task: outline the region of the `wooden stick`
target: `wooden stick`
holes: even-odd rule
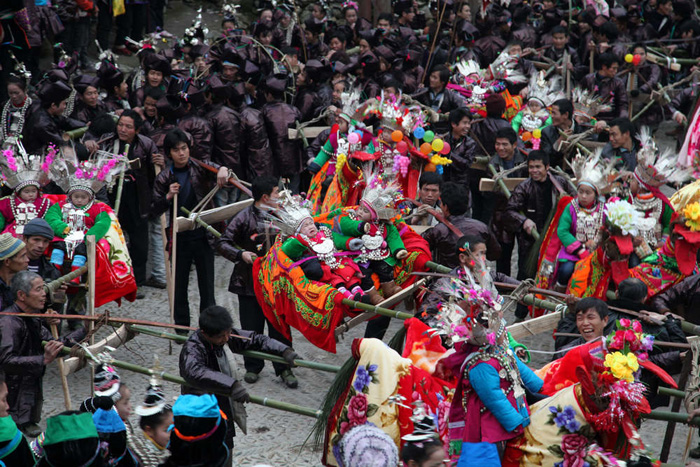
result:
[[[57,358],[57,359],[63,392],[64,399],[64,403],[66,410],[72,410],[72,405],[70,393],[66,374],[65,373],[65,366],[63,358]],[[50,327],[52,336],[56,339],[60,338],[56,324],[51,324]]]
[[[589,66],[589,72],[590,74],[594,73],[595,69],[594,64],[595,51],[595,47],[592,47],[590,51],[589,60],[590,61]]]
[[[661,452],[659,458],[662,462],[666,462],[670,454],[671,445],[673,440],[675,429],[676,421],[669,420],[664,438]],[[692,369],[694,356],[692,351],[687,353],[683,363],[681,373],[678,382],[678,389],[684,391]],[[675,398],[672,403],[671,410],[676,413],[679,412],[683,399]]]
[[[87,315],[93,317],[95,316],[95,299],[96,259],[96,244],[94,235],[89,235],[85,237],[85,241],[87,248],[88,274],[88,281],[89,287],[88,292]],[[90,345],[94,344],[94,336],[93,332],[94,328],[94,321],[88,321],[88,330],[91,336],[89,341]],[[91,376],[89,380],[90,386],[90,394],[93,394],[94,388],[94,367],[91,366],[90,372]]]
[[[431,64],[431,61],[439,34],[440,34],[440,30],[441,24],[443,20],[447,3],[448,2],[444,1],[441,13],[439,17],[429,55],[426,64],[426,66],[423,72],[420,83],[424,82],[426,75]]]
[[[168,290],[169,298],[170,318],[171,324],[175,324],[174,317],[175,297],[176,265],[177,243],[177,226],[178,193],[175,193],[173,197],[173,207],[171,217],[172,231],[170,265],[171,267],[170,277],[171,281],[171,286]],[[172,355],[172,342],[169,342],[169,355]],[[176,331],[174,327],[172,331]]]
[[[169,309],[171,312],[171,324],[174,324],[172,319],[174,306],[173,300],[174,294],[174,278],[172,277],[172,273],[169,254],[167,248],[167,219],[164,212],[159,218],[162,242],[164,261],[164,265],[166,273],[166,286],[169,305]],[[162,170],[159,165],[155,165],[155,169],[156,177]],[[169,342],[169,354],[172,354],[172,344]],[[172,219],[171,222],[176,223],[177,219]]]
[[[125,176],[126,170],[122,170],[119,175],[117,191],[114,212],[116,216],[118,216],[120,208],[122,195]],[[130,145],[126,144],[124,153],[128,160],[128,156]]]
[[[243,192],[252,198],[252,194],[251,190],[247,187],[236,177],[232,177],[228,179],[228,183],[229,183],[235,186]],[[218,169],[206,163],[194,158],[189,158],[194,162],[201,167],[213,173],[218,173]]]

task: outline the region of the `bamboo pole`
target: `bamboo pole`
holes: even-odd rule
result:
[[[657,390],[658,394],[663,395],[668,395],[674,397],[681,398],[685,398],[686,394],[685,391],[677,389],[670,388],[662,386],[659,386]]]
[[[207,223],[203,220],[198,217],[195,217],[195,222],[217,238],[221,238],[222,234],[211,226],[211,225]],[[179,209],[188,216],[191,216],[191,211],[183,206]]]
[[[170,264],[171,270],[170,275],[171,283],[168,289],[170,320],[171,324],[175,325],[174,316],[174,310],[176,271],[177,241],[177,221],[178,193],[175,193],[173,197],[173,205],[171,221],[172,232],[171,237],[171,247]],[[172,355],[172,343],[169,341],[169,355]]]
[[[436,27],[434,36],[431,47],[426,64],[426,66],[423,72],[420,83],[423,83],[431,65],[432,56],[433,56],[437,40],[440,34],[440,30],[442,22],[444,17],[445,11],[447,5],[447,1],[444,1],[441,13],[440,13]]]
[[[65,365],[62,357],[57,358],[57,359],[63,392],[64,399],[64,403],[66,410],[72,410],[72,406],[70,392],[68,384],[67,377],[64,370]],[[60,338],[59,337],[58,329],[56,324],[51,324],[50,327],[52,336],[56,339]]]
[[[654,343],[655,346],[671,348],[686,349],[690,349],[690,344],[686,343],[671,342],[665,341],[659,341],[655,340]],[[556,332],[558,333],[554,333],[554,337],[571,337],[576,338],[583,337],[579,334],[575,333],[562,333]]]
[[[129,326],[131,330],[138,333],[171,340],[179,343],[183,343],[188,339],[187,337],[160,331],[156,331],[140,326]],[[294,361],[298,367],[302,367],[324,371],[337,373],[341,367],[338,366],[305,360],[298,359]],[[285,359],[280,356],[258,351],[245,351],[237,353],[247,357],[267,360],[280,363],[288,363]]]
[[[116,216],[118,216],[120,208],[125,175],[126,170],[120,171],[118,182],[116,198],[114,212]],[[126,143],[124,153],[128,161],[128,156],[130,145]]]
[[[19,316],[27,318],[71,320],[81,320],[94,322],[97,321],[105,321],[109,325],[120,324],[150,326],[164,328],[174,328],[189,331],[195,331],[197,328],[153,321],[142,320],[109,316],[69,315],[50,315],[43,313],[24,313],[0,312],[0,316]],[[240,338],[247,339],[246,337],[236,336]]]
[[[503,192],[507,199],[510,199],[511,195],[510,191],[505,184],[502,178],[498,178],[498,172],[493,164],[489,163],[486,165],[493,175],[495,180],[499,187]],[[536,227],[534,227],[529,234],[538,242],[540,235]]]
[[[669,422],[686,424],[700,427],[700,416],[695,416],[689,423],[688,418],[688,414],[680,413],[676,412],[664,411],[653,410],[648,414],[641,413],[642,418],[653,420],[657,420]]]
[[[89,286],[88,290],[87,313],[88,316],[95,317],[95,302],[96,256],[96,244],[94,235],[89,235],[85,237],[85,242],[87,247],[88,275],[88,282]],[[89,340],[90,345],[94,345],[94,336],[93,332],[94,328],[94,321],[88,321],[88,330],[91,336]],[[94,388],[94,367],[91,367],[90,374],[90,394],[93,394]]]
[[[188,387],[198,388],[197,386],[187,382],[184,378],[165,372],[157,372],[152,369],[133,364],[128,362],[115,359],[111,359],[107,362],[113,366],[119,368],[150,376],[159,376],[162,380]],[[256,404],[314,418],[319,418],[321,411],[265,397],[250,395],[250,402]],[[70,353],[71,349],[64,345],[62,353]],[[230,394],[214,392],[216,394],[226,397],[230,397]],[[45,340],[41,345],[45,345]]]

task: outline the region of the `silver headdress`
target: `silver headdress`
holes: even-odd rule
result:
[[[528,100],[534,99],[540,102],[543,107],[548,107],[554,103],[555,101],[564,97],[563,88],[563,81],[561,76],[556,76],[546,79],[544,70],[534,74],[530,79],[528,94]]]
[[[457,70],[462,76],[467,77],[473,74],[481,75],[481,69],[479,63],[473,60],[461,59],[456,65]]]
[[[634,173],[636,177],[643,183],[654,187],[658,187],[666,183],[677,184],[692,179],[693,173],[692,167],[685,167],[678,164],[678,159],[677,154],[668,148],[660,151],[647,126],[641,128],[638,138],[640,142],[640,149],[637,153],[637,166]]]
[[[51,162],[49,177],[67,193],[77,190],[85,190],[93,195],[106,186],[112,186],[117,180],[118,175],[122,172],[128,170],[128,161],[125,156],[98,150],[88,160],[79,162],[68,159],[65,154],[59,153]]]
[[[27,154],[27,153],[20,140],[14,140],[14,146],[9,146],[2,150],[2,157],[0,157],[0,170],[2,178],[2,183],[11,188],[14,192],[18,192],[26,186],[33,185],[39,188],[45,185],[49,182],[49,177],[48,173],[51,162],[56,155],[57,151],[53,145],[50,146],[46,155],[40,154]]]
[[[203,25],[201,6],[191,27],[186,28],[180,43],[181,46],[186,46],[207,45],[206,37],[209,31],[207,27]]]
[[[612,108],[607,100],[585,89],[577,87],[572,90],[572,101],[574,108],[574,116],[582,116],[589,120],[593,119],[599,112],[609,112]]]
[[[268,211],[269,218],[273,225],[279,229],[281,234],[285,236],[290,236],[297,235],[303,224],[308,219],[314,220],[309,207],[309,201],[305,200],[298,195],[293,195],[289,190],[283,190],[279,192],[278,209]]]
[[[350,123],[361,120],[362,116],[358,113],[363,101],[361,94],[362,94],[361,90],[353,87],[352,87],[347,91],[341,94],[342,109],[339,116],[341,117]]]
[[[598,195],[602,195],[609,192],[611,187],[620,173],[615,168],[615,159],[606,159],[602,157],[602,148],[598,148],[593,155],[584,155],[578,150],[573,160],[569,163],[577,180],[577,185],[582,183],[590,185],[597,191]]]
[[[493,63],[489,65],[482,75],[484,79],[499,80],[505,80],[512,83],[525,83],[528,79],[525,75],[516,68],[517,62],[517,58],[505,52],[503,52],[495,59]]]
[[[401,190],[394,180],[388,183],[384,179],[375,167],[370,171],[363,168],[363,175],[366,181],[366,186],[362,195],[361,203],[375,214],[377,219],[382,220],[390,220],[398,214],[398,210],[396,206],[398,200],[402,195]]]
[[[19,61],[15,56],[11,50],[7,52],[15,63],[14,69],[16,73],[10,73],[13,75],[25,80],[28,86],[31,79],[32,74],[26,67],[23,62]]]

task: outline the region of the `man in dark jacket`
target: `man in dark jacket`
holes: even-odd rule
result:
[[[488,227],[481,222],[466,216],[468,205],[468,196],[466,192],[466,188],[453,182],[447,182],[442,185],[441,190],[442,209],[447,223],[442,223],[429,229],[423,234],[423,238],[428,242],[435,262],[450,268],[456,268],[459,264],[456,245],[460,237],[467,235],[481,239],[486,244],[488,253],[486,257],[490,260],[497,260],[501,253],[501,247],[493,234],[489,232]]]
[[[628,98],[624,82],[620,78],[616,77],[619,67],[619,59],[613,54],[609,52],[603,54],[598,57],[598,71],[585,76],[581,83],[581,87],[600,96],[610,96],[610,104],[612,108],[610,111],[598,113],[597,118],[608,122],[620,117],[628,117]]]
[[[636,155],[638,148],[635,136],[635,125],[627,118],[621,118],[613,120],[609,124],[609,142],[604,146],[601,154],[603,158],[616,160],[616,168],[633,172],[637,165],[637,159]]]
[[[246,105],[245,100],[246,93],[244,84],[239,82],[232,86],[232,95],[229,101],[230,106],[238,113],[240,120],[240,132],[241,138],[239,147],[240,151],[240,160],[243,179],[249,181],[273,173],[273,163],[270,142],[261,111],[253,107]]]
[[[211,128],[213,137],[212,144],[211,160],[222,166],[231,168],[239,178],[245,178],[242,170],[240,156],[241,127],[239,114],[227,105],[232,93],[232,89],[229,83],[225,83],[216,75],[209,80],[209,90],[206,94],[208,108],[205,117]],[[215,207],[224,206],[236,202],[240,191],[235,187],[227,187],[218,190],[214,199]]]
[[[43,326],[40,319],[14,316],[1,316],[0,321],[2,332],[0,339],[0,365],[5,372],[8,391],[9,412],[21,430],[28,436],[35,437],[42,432],[37,424],[40,420],[43,399],[42,380],[46,366],[56,358],[64,345],[73,345],[84,337],[85,329],[81,328],[59,340],[54,340],[47,328]],[[43,311],[46,299],[44,288],[44,281],[37,273],[22,270],[13,277],[11,286],[15,301],[14,305],[2,311],[16,313],[39,313]],[[42,350],[42,341],[47,341],[46,347]],[[48,324],[59,324],[57,320]]]
[[[695,274],[686,278],[682,281],[666,290],[664,293],[655,295],[652,299],[651,304],[654,309],[659,313],[665,314],[672,312],[683,317],[694,324],[700,324],[700,274]]]
[[[451,111],[448,119],[450,127],[450,131],[442,136],[443,141],[449,144],[451,149],[447,156],[452,162],[451,164],[444,166],[443,179],[446,182],[455,182],[468,186],[470,178],[470,166],[474,161],[477,151],[477,143],[468,135],[471,129],[472,117],[470,110],[460,107]]]
[[[148,218],[151,201],[151,193],[155,176],[154,165],[164,165],[163,156],[159,154],[155,143],[149,138],[139,134],[143,121],[139,113],[133,110],[127,110],[122,113],[117,123],[117,131],[115,135],[101,143],[100,148],[111,153],[123,154],[128,144],[130,149],[126,156],[131,161],[138,159],[138,167],[129,169],[125,175],[118,216],[122,227],[128,236],[128,246],[133,265],[134,274],[136,282],[139,287],[143,286],[146,281],[149,240],[148,233]],[[110,204],[115,207],[117,190],[113,190],[110,196]],[[86,147],[92,151],[98,146],[95,142],[87,142]],[[137,298],[143,298],[144,294],[140,289],[137,293]]]
[[[567,138],[585,131],[574,119],[574,108],[572,102],[567,99],[559,99],[552,104],[551,111],[552,124],[541,130],[540,149],[549,155],[552,166],[566,168],[564,162],[564,152]]]
[[[511,128],[510,123],[502,117],[506,107],[505,99],[499,94],[490,94],[487,98],[485,103],[487,114],[486,118],[474,123],[471,128],[471,135],[477,144],[476,151],[476,156],[492,157],[495,151],[495,136],[499,129],[504,128]],[[490,213],[484,209],[484,200],[479,187],[481,178],[488,176],[483,170],[477,170],[473,169],[470,171],[469,184],[469,188],[471,193],[472,209],[472,217],[486,223],[490,222]]]
[[[275,233],[267,230],[263,225],[265,221],[265,209],[275,208],[278,195],[278,179],[270,176],[253,179],[251,190],[253,195],[254,204],[240,212],[230,221],[223,236],[217,242],[217,249],[222,256],[235,263],[234,269],[229,282],[229,291],[238,296],[240,322],[243,329],[262,334],[267,323],[269,336],[288,345],[292,345],[266,318],[256,298],[253,284],[254,280],[252,266],[256,258],[265,256],[275,240]],[[245,369],[245,381],[252,384],[258,380],[265,363],[261,360],[244,357]],[[281,376],[286,385],[291,388],[297,387],[298,382],[288,365],[272,362],[276,375]]]
[[[35,218],[28,222],[24,227],[23,234],[23,238],[26,248],[28,263],[28,270],[38,274],[47,282],[58,278],[61,274],[59,270],[50,263],[46,255],[44,254],[53,239],[55,235],[49,224],[42,218]]]
[[[262,111],[274,161],[273,168],[273,175],[284,178],[289,180],[289,187],[294,193],[298,193],[300,189],[301,173],[303,169],[301,144],[299,140],[290,140],[288,136],[288,129],[301,120],[301,115],[298,109],[284,102],[283,99],[287,84],[286,76],[271,76],[265,82],[265,89],[267,102]]]
[[[531,249],[535,242],[532,233],[535,229],[541,236],[545,232],[547,220],[552,210],[556,208],[559,197],[567,194],[574,195],[573,187],[562,177],[549,173],[549,156],[541,150],[532,150],[527,158],[529,178],[517,186],[512,192],[507,204],[503,220],[505,228],[516,235],[518,242],[518,274],[517,278],[521,280],[526,278],[526,263]]]
[[[235,435],[233,402],[250,402],[250,397],[244,386],[234,375],[224,351],[224,345],[228,345],[232,352],[237,353],[247,350],[255,350],[281,356],[292,366],[299,357],[291,347],[268,337],[254,332],[234,329],[230,313],[227,309],[219,306],[212,306],[202,311],[199,318],[199,329],[190,336],[183,346],[179,359],[180,375],[194,387],[182,386],[182,394],[215,393],[220,407],[227,417],[227,433],[225,441],[228,447],[233,448],[233,439]],[[221,394],[229,394],[228,398]]]
[[[213,189],[214,179],[219,186],[224,186],[229,177],[229,169],[210,163],[219,169],[215,178],[212,173],[201,167],[190,159],[190,139],[181,129],[174,129],[166,137],[164,143],[164,151],[173,164],[161,172],[154,182],[152,202],[150,209],[152,217],[156,218],[167,211],[171,210],[176,194],[178,211],[183,207],[191,210]],[[206,230],[199,228],[190,231],[178,232],[177,237],[174,309],[175,324],[189,326],[190,320],[189,297],[188,290],[190,271],[193,262],[196,268],[200,300],[200,312],[210,306],[215,305],[214,290],[214,253],[208,241]],[[203,209],[213,208],[210,202]]]
[[[71,88],[61,81],[48,82],[39,89],[38,94],[41,103],[32,113],[23,130],[23,143],[28,153],[32,154],[43,152],[48,144],[52,143],[58,147],[63,143],[62,132],[85,126],[83,122],[70,118],[62,116],[66,106],[66,101],[71,93]]]
[[[437,65],[431,72],[429,76],[429,86],[415,95],[416,100],[422,104],[429,107],[436,112],[443,114],[448,114],[452,111],[460,107],[465,107],[464,101],[455,93],[446,87],[450,77],[450,71],[445,65]],[[443,123],[438,122],[435,127],[436,131],[440,132],[444,132],[450,128]]]
[[[504,227],[504,217],[508,199],[500,187],[496,186],[493,192],[482,193],[485,212],[492,213],[489,226],[490,230],[496,237],[502,248],[502,253],[497,262],[497,271],[506,275],[511,275],[511,258],[515,243],[515,234]],[[509,174],[504,178],[521,178],[527,176],[527,168],[515,169],[526,161],[521,141],[517,137],[516,131],[509,127],[498,129],[496,135],[495,154],[489,161],[499,173],[509,170]]]

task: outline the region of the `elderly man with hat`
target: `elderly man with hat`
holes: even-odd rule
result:
[[[10,306],[14,300],[10,288],[11,279],[19,272],[27,269],[29,262],[25,243],[14,237],[9,233],[4,233],[0,235],[0,310],[4,309]]]
[[[37,437],[41,431],[37,424],[40,420],[43,399],[42,380],[46,366],[56,358],[64,345],[73,345],[85,336],[85,329],[82,328],[58,340],[54,340],[49,331],[42,323],[41,319],[16,316],[1,316],[0,323],[2,334],[0,341],[0,365],[5,372],[8,392],[9,413],[23,432],[28,436]],[[15,303],[9,307],[4,306],[3,311],[14,313],[42,313],[47,296],[44,287],[44,281],[38,274],[28,271],[20,271],[12,278],[11,289]],[[46,347],[42,349],[43,340],[47,341]]]
[[[99,98],[99,78],[89,75],[82,75],[74,80],[73,84],[75,89],[80,96],[76,103],[74,110],[70,117],[83,122],[86,124],[95,120],[96,117],[108,111],[106,106]]]
[[[38,274],[45,280],[54,280],[60,276],[60,271],[50,263],[45,253],[47,249],[54,237],[54,232],[44,218],[35,218],[28,222],[24,227],[23,236],[28,262],[28,267],[27,269]]]
[[[43,84],[37,93],[40,100],[40,106],[32,114],[24,128],[23,142],[28,153],[34,153],[42,151],[51,143],[59,146],[63,141],[62,135],[64,131],[75,129],[84,126],[83,122],[70,118],[64,117],[63,113],[66,108],[66,102],[72,91],[70,87],[62,81],[53,82],[49,81]]]

